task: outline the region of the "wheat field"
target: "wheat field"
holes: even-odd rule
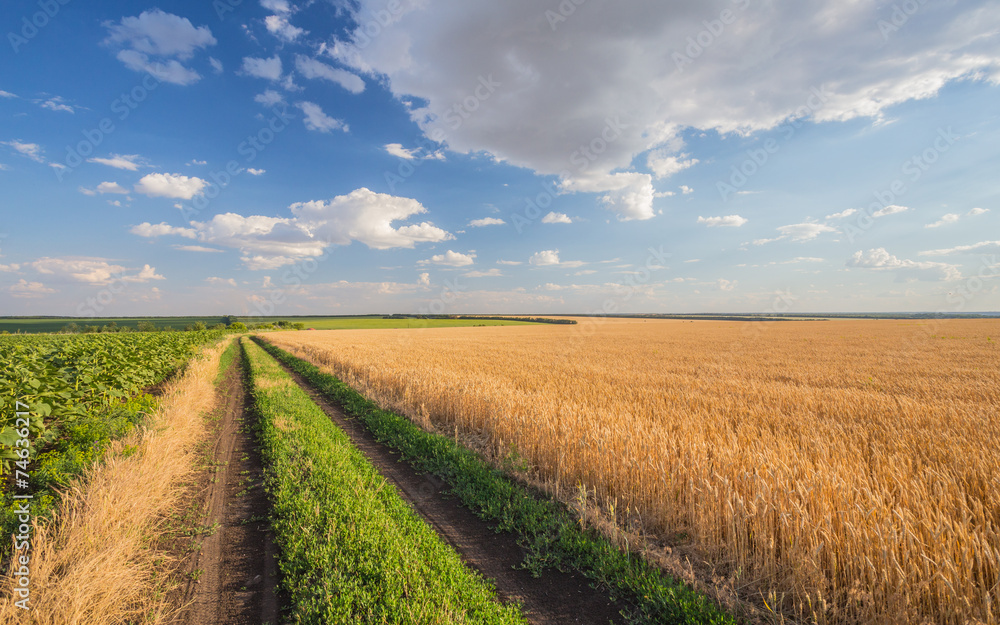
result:
[[[1000,322],[972,320],[935,321],[843,320],[757,323],[595,319],[564,326],[276,333],[269,340],[320,365],[375,400],[439,431],[470,433],[503,454],[513,449],[551,483],[595,493],[598,500],[636,511],[646,529],[668,541],[683,537],[702,558],[731,579],[742,596],[800,621],[823,623],[997,623],[1000,608]]]

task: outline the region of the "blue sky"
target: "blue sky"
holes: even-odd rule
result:
[[[6,315],[470,313],[997,311],[1000,301],[1000,2],[915,0],[900,3],[758,0],[669,2],[428,0],[145,2],[15,1],[4,12],[0,107],[0,287]]]

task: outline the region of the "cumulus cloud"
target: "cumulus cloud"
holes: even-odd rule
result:
[[[260,176],[266,173],[266,170],[264,169],[249,168],[245,171],[250,174],[254,176]]]
[[[560,261],[559,250],[545,250],[533,254],[529,259],[529,264],[538,267],[547,267],[556,266],[566,268],[576,268],[587,264],[582,261]]]
[[[141,283],[165,278],[161,275],[157,274],[155,269],[146,263],[141,270],[129,269],[122,265],[112,263],[105,259],[89,257],[66,257],[60,258],[44,257],[26,265],[40,273],[87,284],[102,285],[117,281]]]
[[[327,248],[333,245],[348,245],[355,240],[374,249],[413,248],[419,243],[432,243],[455,239],[452,234],[427,222],[398,224],[428,211],[417,200],[376,193],[362,187],[347,195],[338,196],[332,199],[296,203],[289,206],[291,217],[279,217],[255,215],[245,216],[234,213],[219,214],[204,222],[191,222],[189,227],[173,227],[166,223],[156,224],[144,223],[132,228],[131,233],[144,237],[179,236],[195,240],[199,243],[240,250],[242,260],[248,268],[257,270],[278,268],[306,258],[322,256]]]
[[[909,208],[907,207],[896,205],[889,205],[872,213],[872,217],[878,218],[890,215],[901,213],[909,210]]]
[[[279,104],[284,105],[286,103],[283,95],[276,91],[268,89],[254,97],[254,101],[265,106],[272,107]]]
[[[162,197],[189,200],[200,194],[207,185],[207,181],[197,177],[190,177],[178,174],[159,173],[145,175],[134,187],[136,192],[152,197]]]
[[[937,228],[946,225],[957,223],[963,216],[962,215],[955,213],[944,214],[937,222],[925,225],[925,228]],[[964,215],[964,217],[971,217],[981,215],[990,211],[988,209],[978,208],[973,208]]]
[[[705,224],[709,227],[740,227],[746,224],[748,220],[738,215],[730,215],[726,216],[706,217],[699,216],[696,222]]]
[[[268,31],[279,38],[287,42],[293,42],[300,36],[308,32],[303,29],[292,25],[286,16],[282,15],[270,15],[265,18],[265,26]]]
[[[180,236],[185,238],[194,239],[197,235],[197,231],[192,228],[175,227],[163,222],[159,224],[153,224],[146,222],[138,225],[134,226],[129,230],[132,234],[146,238],[156,238],[162,236]]]
[[[103,194],[111,193],[112,194],[126,194],[129,192],[116,182],[101,182],[96,188],[96,192]]]
[[[563,213],[550,212],[542,218],[542,223],[549,224],[573,224],[572,219],[567,215]]]
[[[179,62],[189,60],[197,50],[217,44],[208,26],[195,27],[188,19],[153,8],[142,13],[137,17],[123,17],[119,23],[109,22],[103,23],[109,34],[104,43],[122,48],[116,56],[130,70],[147,72],[161,80],[180,85],[188,85],[198,81],[201,75]]]
[[[279,55],[268,58],[244,57],[241,70],[244,74],[273,81],[280,81],[282,74],[282,62]]]
[[[471,271],[463,274],[464,277],[476,278],[491,277],[503,277],[501,270],[496,268],[485,271]]]
[[[44,151],[39,144],[23,142],[16,140],[9,141],[0,141],[0,144],[6,145],[12,148],[17,152],[26,157],[40,163],[45,163],[44,155]]]
[[[132,171],[137,171],[139,167],[147,166],[147,161],[138,155],[128,155],[112,154],[107,157],[97,157],[89,158],[88,162],[103,164],[114,168]]]
[[[439,3],[406,3],[376,38],[364,34],[371,14],[384,10],[384,0],[359,0],[350,6],[359,28],[327,46],[327,54],[364,74],[383,77],[392,93],[409,106],[411,116],[429,138],[446,140],[450,148],[461,153],[489,152],[497,158],[569,182],[594,175],[614,188],[583,191],[570,184],[566,192],[622,193],[622,187],[610,175],[645,161],[650,176],[668,175],[699,157],[671,151],[678,136],[691,129],[747,133],[775,127],[791,117],[805,117],[820,122],[867,118],[878,120],[886,109],[905,101],[931,97],[955,79],[1000,80],[1000,40],[990,34],[1000,29],[1000,17],[987,0],[973,0],[959,7],[943,0],[931,0],[887,43],[875,24],[891,15],[890,4],[820,0],[806,12],[793,0],[779,0],[765,10],[741,10],[728,0],[664,2],[645,0],[611,5],[607,0],[593,0],[564,22],[551,23],[533,0],[513,0],[500,4],[483,0],[450,0],[443,9]],[[687,58],[684,46],[724,9],[736,10],[738,21],[696,59]],[[637,203],[650,201],[653,196],[633,193],[631,207],[619,196],[601,202],[622,217],[635,219],[652,213]],[[477,101],[475,115],[462,116],[462,101]],[[831,49],[840,50],[841,62],[830,63]],[[468,26],[489,23],[489,30]]]
[[[938,262],[916,261],[905,259],[900,259],[890,253],[884,248],[874,248],[866,252],[858,251],[847,262],[846,266],[881,271],[892,271],[897,273],[897,281],[918,280],[931,281],[960,279],[961,275],[957,266]]]
[[[335,119],[325,114],[320,106],[312,102],[305,101],[295,104],[304,114],[304,124],[308,130],[316,131],[325,133],[334,130],[342,130],[348,133],[349,127],[341,120]]]
[[[429,259],[418,261],[418,265],[437,265],[451,267],[462,267],[474,264],[476,256],[474,253],[464,254],[448,250],[445,254],[433,256]]]
[[[506,223],[503,219],[495,218],[483,218],[470,221],[468,224],[469,227],[482,227],[494,225],[503,225]]]
[[[407,149],[402,146],[402,144],[396,143],[391,143],[384,146],[386,152],[393,156],[406,160],[412,160],[416,158],[415,153],[419,151],[419,149]]]
[[[26,299],[43,297],[45,295],[57,292],[54,289],[46,287],[42,282],[30,281],[21,278],[18,282],[10,286],[8,291],[12,297]]]
[[[300,74],[309,79],[322,79],[339,85],[348,91],[354,94],[362,93],[365,88],[365,83],[360,77],[353,73],[342,69],[332,67],[316,59],[301,55],[296,55],[296,68]]]
[[[857,209],[850,208],[843,211],[826,216],[826,220],[834,220],[846,218],[851,216],[857,213]]]

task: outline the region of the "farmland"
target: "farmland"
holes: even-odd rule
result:
[[[118,318],[42,317],[0,317],[0,332],[17,333],[55,333],[63,331],[70,325],[82,330],[88,327],[100,329],[113,323],[118,328],[133,330],[141,329],[140,324],[151,324],[158,329],[181,330],[200,323],[210,328],[226,321],[226,316],[205,317],[140,317]],[[441,318],[422,319],[402,317],[387,318],[380,315],[331,317],[323,316],[295,317],[233,317],[246,325],[265,324],[281,321],[303,324],[307,328],[318,329],[378,329],[456,327],[515,325],[525,325],[524,321],[508,320],[461,318],[463,319]]]
[[[384,407],[401,412],[428,429],[465,436],[495,461],[514,458],[527,464],[527,473],[566,501],[588,501],[640,527],[645,539],[709,563],[721,586],[770,609],[818,623],[996,622],[1000,591],[1000,454],[994,444],[1000,434],[1000,326],[989,320],[783,322],[779,324],[621,320],[596,320],[576,326],[429,330],[418,333],[377,331],[273,334],[268,340],[321,366]]]
[[[198,347],[222,336],[222,332],[192,332],[188,333],[149,333],[75,336],[0,336],[0,472],[8,486],[14,486],[11,477],[23,477],[31,466],[29,483],[22,487],[34,493],[36,514],[45,514],[55,503],[54,488],[66,486],[68,480],[99,458],[110,441],[122,436],[139,424],[155,408],[155,399],[141,391],[156,384],[187,361]],[[13,523],[12,502],[13,488],[4,488],[0,521],[5,533]],[[15,407],[25,412],[27,427],[15,421]],[[11,544],[7,540],[1,549],[8,550]],[[18,441],[28,441],[26,448]]]

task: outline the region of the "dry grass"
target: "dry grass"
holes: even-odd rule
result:
[[[65,495],[59,511],[50,523],[36,524],[31,550],[17,555],[30,555],[31,611],[16,608],[12,577],[0,577],[0,623],[41,625],[97,625],[168,622],[176,608],[167,604],[163,590],[162,567],[155,562],[165,555],[149,548],[149,543],[163,517],[178,501],[178,485],[193,469],[196,459],[195,445],[206,435],[203,414],[211,409],[216,397],[213,383],[218,367],[222,346],[216,346],[193,361],[181,378],[167,385],[160,409],[151,418],[151,426],[120,441],[109,451],[107,462],[88,471]],[[134,447],[135,452],[124,457],[122,451]]]
[[[1000,323],[989,321],[908,322],[886,321],[785,322],[770,324],[617,320],[571,326],[283,333],[269,339],[321,365],[377,401],[445,432],[463,432],[503,454],[513,447],[547,479],[570,493],[585,486],[603,504],[638,513],[646,528],[665,541],[685,544],[714,566],[742,595],[798,619],[821,623],[996,623],[1000,592]]]

